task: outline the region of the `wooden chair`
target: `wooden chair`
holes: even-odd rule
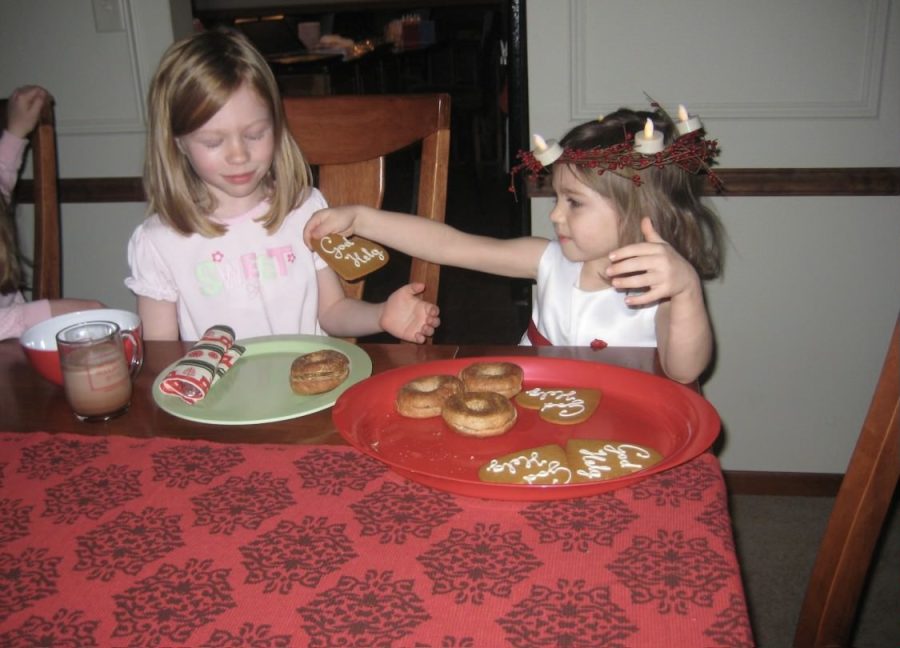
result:
[[[34,236],[32,285],[32,300],[61,298],[61,233],[58,191],[58,174],[55,123],[52,102],[48,102],[42,111],[38,125],[30,135],[33,166],[32,181],[20,181],[15,197],[21,196],[21,202],[34,202]],[[0,100],[0,127],[6,127],[7,100]],[[31,192],[26,191],[30,186]]]
[[[794,645],[801,648],[814,647],[848,646],[861,592],[865,583],[873,552],[878,540],[900,476],[900,444],[898,438],[898,386],[900,379],[898,318],[871,404],[839,490],[811,575],[795,633]]]
[[[380,208],[384,197],[385,183],[385,156],[421,141],[416,214],[443,223],[445,215],[450,137],[450,96],[445,94],[423,95],[352,95],[313,97],[287,97],[283,100],[289,127],[309,163],[318,169],[317,185],[331,206],[362,204]],[[437,303],[440,266],[412,258],[409,281],[425,283],[424,300]],[[343,282],[345,294],[357,298],[362,296],[365,283],[361,280],[351,283]]]

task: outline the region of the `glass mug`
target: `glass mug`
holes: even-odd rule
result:
[[[126,358],[123,336],[136,349],[140,343],[131,331],[121,331],[117,323],[105,321],[90,321],[68,326],[57,333],[56,337],[65,395],[77,418],[82,421],[105,421],[122,414],[129,408],[132,389],[132,376],[140,367],[140,360],[135,356],[130,361]]]

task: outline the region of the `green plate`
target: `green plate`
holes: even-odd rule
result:
[[[228,373],[216,383],[207,396],[194,405],[188,404],[178,397],[160,392],[159,386],[163,378],[172,370],[176,363],[170,365],[158,375],[153,384],[153,398],[162,409],[177,417],[192,421],[224,425],[244,425],[271,422],[300,417],[331,407],[346,389],[372,374],[372,362],[368,355],[356,345],[331,337],[308,335],[277,335],[236,341],[246,347],[246,352]],[[297,356],[322,349],[332,349],[344,353],[350,360],[350,374],[342,384],[331,391],[315,395],[297,395],[291,389],[289,380],[291,363]]]

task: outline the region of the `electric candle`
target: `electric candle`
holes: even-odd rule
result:
[[[676,124],[677,131],[680,136],[685,135],[691,132],[701,129],[702,125],[699,119],[696,115],[690,115],[684,105],[679,105],[678,110],[679,121]]]
[[[647,118],[643,132],[638,132],[634,138],[634,151],[641,154],[649,155],[661,152],[664,147],[663,137],[662,133],[655,131],[652,120]]]
[[[532,152],[535,158],[544,166],[548,166],[557,160],[563,153],[562,147],[554,140],[546,141],[540,134],[533,134],[533,140],[534,148]]]

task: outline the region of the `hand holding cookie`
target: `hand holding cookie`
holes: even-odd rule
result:
[[[311,240],[313,248],[340,277],[347,281],[354,281],[375,271],[384,266],[389,259],[388,253],[382,246],[361,237],[356,236],[349,238],[339,234],[330,234],[321,238]]]

